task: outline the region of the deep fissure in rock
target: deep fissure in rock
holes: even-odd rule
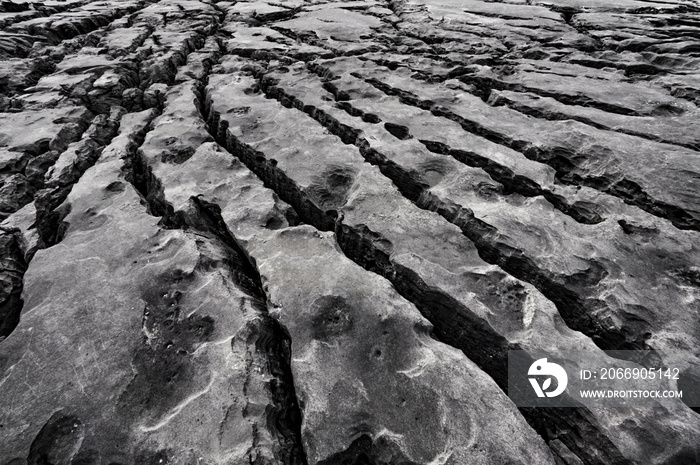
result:
[[[491,376],[502,389],[507,392],[507,353],[508,349],[517,350],[519,346],[510,344],[487,324],[453,298],[441,291],[429,287],[411,270],[393,265],[387,255],[375,247],[374,241],[382,237],[366,228],[360,232],[344,224],[336,211],[325,212],[303,194],[297,185],[281,170],[259,153],[227,132],[227,125],[212,109],[211,102],[206,103],[206,113],[211,134],[219,143],[240,160],[283,200],[294,207],[301,220],[321,230],[334,231],[339,245],[346,256],[364,268],[387,278],[401,295],[414,304],[435,327],[435,336],[441,341],[461,350],[482,369]],[[586,412],[585,408],[576,409],[568,408],[555,412],[551,409],[522,409],[523,416],[547,442],[558,438],[564,443],[587,464],[594,465],[618,464],[624,465],[629,463]],[[455,336],[462,332],[468,336],[462,337]],[[462,331],[453,331],[458,326]]]

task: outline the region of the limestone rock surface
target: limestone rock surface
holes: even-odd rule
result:
[[[700,463],[700,400],[691,396],[700,388],[700,4],[695,0],[503,0],[214,1],[210,0],[0,1],[0,465],[506,465],[691,465]],[[520,350],[534,361],[544,351],[567,350],[607,367],[674,366],[680,374],[671,384],[691,397],[654,399],[643,405],[614,405],[587,398],[571,408],[518,408],[508,396],[508,351]],[[614,357],[604,350],[627,350],[656,359]],[[570,360],[562,362],[572,374],[579,368]]]

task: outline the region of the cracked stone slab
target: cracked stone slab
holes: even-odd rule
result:
[[[214,244],[204,248],[197,238],[178,230],[165,230],[157,226],[159,218],[148,215],[139,194],[124,177],[122,159],[133,146],[133,137],[147,125],[152,112],[124,116],[122,131],[82,182],[77,183],[67,201],[71,212],[63,219],[68,228],[60,245],[38,252],[32,262],[32,268],[25,276],[25,305],[20,326],[3,344],[3,388],[2,439],[5,458],[45,456],[54,461],[93,459],[130,461],[170,456],[175,464],[204,459],[209,463],[229,463],[250,455],[274,457],[272,441],[255,433],[257,423],[264,423],[264,411],[251,407],[256,403],[267,404],[264,373],[266,365],[245,341],[255,337],[256,297],[226,284],[226,253]],[[53,393],[39,403],[31,400],[38,391]],[[124,250],[124,238],[138,238],[137,244]],[[67,340],[73,341],[62,353],[53,350]],[[54,318],[46,318],[57,308],[66,309]],[[133,273],[133,262],[140,263],[139,273]],[[199,433],[188,428],[199,423]],[[220,432],[211,438],[208,431]]]
[[[0,367],[0,464],[109,465],[220,464],[555,463],[559,465],[670,465],[700,463],[698,418],[691,399],[654,401],[648,408],[605,407],[588,400],[575,409],[516,409],[507,398],[507,351],[575,350],[602,366],[636,367],[635,362],[608,358],[600,347],[662,348],[665,362],[680,367],[679,389],[700,379],[697,357],[698,259],[697,137],[699,8],[695,0],[566,0],[490,2],[478,0],[238,1],[0,1]]]

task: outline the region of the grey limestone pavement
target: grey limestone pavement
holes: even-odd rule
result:
[[[0,465],[488,465],[691,465],[700,463],[700,415],[682,399],[658,399],[645,406],[612,406],[589,400],[574,408],[519,408],[508,398],[508,350],[520,350],[532,357],[551,349],[575,351],[604,366],[636,366],[639,361],[611,358],[604,350],[657,350],[680,371],[679,388],[700,382],[700,4],[694,0],[362,0],[354,1],[56,0],[19,2],[0,1]]]

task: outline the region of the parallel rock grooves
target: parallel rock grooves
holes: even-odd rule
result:
[[[697,376],[698,245],[697,168],[692,164],[700,143],[693,131],[698,100],[697,5],[649,0],[548,5],[439,0],[286,3],[173,0],[49,4],[0,4],[0,119],[25,130],[0,130],[0,404],[0,434],[7,463],[126,463],[379,464],[550,463],[550,451],[557,465],[684,465],[700,461],[698,417],[678,399],[620,408],[582,400],[579,409],[516,409],[507,398],[507,350],[576,350],[602,365],[634,366],[603,354],[598,348],[668,348],[662,362],[681,367],[680,389],[688,389]],[[95,115],[94,126],[111,126],[103,138],[86,128]]]
[[[556,194],[549,189],[544,188],[535,181],[494,160],[475,151],[467,150],[456,147],[451,147],[445,143],[426,139],[418,139],[431,152],[443,155],[449,155],[468,166],[482,169],[494,180],[503,185],[505,195],[514,192],[526,197],[542,196],[561,212],[571,217],[581,224],[597,224],[604,220],[595,212],[576,203],[569,203],[563,196]],[[349,93],[339,89],[333,81],[324,81],[323,88],[332,94],[336,100],[336,107],[343,109],[352,116],[359,117],[365,122],[376,123],[383,121],[380,117],[356,107],[350,100]],[[409,132],[409,128],[385,121],[384,126],[391,134],[400,139],[407,139],[413,137]],[[310,64],[309,69],[324,78],[327,71],[323,67]],[[297,108],[303,110],[302,106]]]
[[[594,106],[589,107],[571,104],[565,104],[551,97],[537,97],[542,100],[551,100],[559,111],[552,108],[540,108],[527,102],[528,98],[532,98],[539,94],[522,91],[500,91],[487,86],[474,88],[470,86],[466,90],[493,106],[504,105],[525,115],[556,121],[575,120],[597,129],[638,137],[652,141],[691,149],[696,151],[700,150],[700,140],[688,131],[678,131],[679,121],[668,122],[666,118],[647,116],[630,116],[619,113],[609,113]],[[373,57],[368,59],[380,66],[395,70],[399,68],[408,69],[414,72],[413,78],[432,83],[439,83],[466,75],[469,73],[460,62],[452,61],[439,55],[431,58],[431,61],[446,67],[442,74],[432,70],[429,65],[424,69],[416,65],[411,65],[401,61]],[[589,65],[595,69],[620,65],[615,62],[607,62],[594,66],[585,61],[570,60],[569,63],[585,66]],[[523,99],[512,99],[505,95],[521,95]],[[635,127],[644,119],[644,127]],[[689,116],[683,122],[690,121]]]
[[[150,213],[162,218],[161,223],[165,228],[180,229],[189,234],[202,237],[219,244],[229,255],[227,263],[233,284],[244,290],[261,303],[258,308],[259,316],[250,324],[251,342],[259,354],[266,357],[270,373],[273,377],[269,383],[273,403],[267,412],[267,427],[277,435],[280,446],[280,462],[285,465],[303,465],[307,463],[301,442],[301,414],[295,391],[290,365],[292,341],[286,329],[275,319],[268,314],[265,294],[259,273],[246,254],[232,236],[225,223],[217,206],[193,197],[191,201],[192,209],[186,212],[175,210],[164,198],[161,183],[153,174],[145,160],[134,151],[134,156],[129,165],[133,173],[130,177],[141,194],[147,201]]]
[[[149,147],[143,147],[142,151],[154,164],[154,169],[161,173],[170,177],[164,186],[156,186],[153,190],[159,193],[156,195],[161,199],[163,191],[167,199],[170,195],[180,203],[184,201],[183,197],[195,195],[199,189],[193,188],[193,184],[207,190],[207,196],[214,192],[220,192],[220,194],[216,194],[217,201],[221,202],[223,210],[225,205],[229,215],[232,215],[231,208],[237,209],[241,207],[230,205],[228,198],[230,195],[234,198],[240,195],[237,191],[238,187],[235,184],[240,175],[234,172],[238,169],[235,164],[227,168],[228,172],[224,174],[212,175],[211,183],[201,176],[206,169],[196,165],[190,165],[191,173],[190,172],[191,179],[181,176],[173,167],[173,163],[168,152],[177,148],[167,149],[163,151],[158,149],[159,145],[151,142]],[[191,110],[191,106],[195,100],[191,91],[191,82],[187,87],[179,86],[173,89],[171,94],[167,96],[168,103],[165,108],[164,116],[169,115],[164,119],[176,119]],[[205,160],[210,163],[212,157],[222,158],[228,154],[218,152],[211,144],[203,144],[197,152],[187,159],[176,163],[177,164],[183,163],[190,164],[197,158],[201,163]],[[258,249],[249,242],[257,243],[260,248],[261,242],[266,244],[274,242],[265,238],[265,229],[257,231],[256,236],[261,234],[264,238],[256,239],[249,239],[248,248]],[[304,386],[311,385],[325,379],[322,373],[314,374],[303,380]],[[237,228],[242,227],[244,231],[248,231],[250,227],[249,222],[256,223],[255,218],[255,214],[251,215],[254,219],[249,221],[247,212],[240,223],[230,223],[236,224]],[[280,233],[280,236],[289,236],[302,235],[311,229],[307,226],[303,233],[299,230],[285,230]],[[241,188],[241,192],[249,193],[258,199],[262,194],[249,186],[245,186],[245,190]],[[329,292],[322,283],[318,288],[312,283],[306,283],[306,285],[313,284],[313,292]],[[258,250],[253,252],[257,258],[262,260],[268,252]],[[325,395],[325,392],[306,391],[306,395],[315,397]],[[308,440],[311,444],[315,444],[313,437],[324,432],[317,432],[312,430],[310,434],[314,435]],[[286,254],[279,255],[273,247],[270,252],[276,257],[283,257],[286,261]],[[329,261],[324,266],[335,267],[335,261]],[[160,131],[163,126],[157,124],[156,122],[154,131]],[[267,272],[268,276],[275,273],[276,266],[272,270],[268,269]],[[334,412],[330,412],[322,416],[334,417]],[[149,139],[152,141],[158,141],[160,137],[154,136]],[[270,288],[279,282],[270,280]],[[305,370],[305,364],[301,362],[299,370]],[[291,315],[286,317],[293,321],[296,315]],[[168,108],[171,107],[175,110],[179,109],[179,111],[173,111],[169,112]],[[159,202],[156,208],[161,209],[162,202]],[[333,323],[319,322],[318,325],[329,324]],[[286,282],[287,278],[282,278],[282,282]],[[308,331],[309,327],[304,327],[304,331]],[[381,351],[375,357],[382,356]],[[165,210],[169,210],[173,207],[166,207]],[[285,317],[285,312],[279,318]],[[290,276],[289,274],[283,273],[284,276]],[[322,237],[320,234],[313,237]],[[231,180],[226,180],[229,175]],[[186,107],[181,104],[188,104]],[[241,179],[245,183],[245,178]],[[241,234],[246,234],[246,232],[241,232]],[[337,249],[332,251],[337,253]],[[319,418],[314,415],[314,419]],[[324,443],[323,447],[328,447]],[[316,415],[315,410],[312,414]],[[276,239],[278,242],[282,239]],[[336,309],[332,311],[341,311]],[[438,432],[434,433],[439,436]],[[306,347],[302,344],[302,348]],[[156,197],[152,195],[149,197]]]
[[[236,284],[260,301],[259,316],[250,323],[251,338],[248,342],[253,343],[257,352],[267,360],[267,368],[272,376],[269,386],[273,404],[267,413],[267,428],[277,435],[279,443],[279,461],[286,465],[303,465],[307,464],[301,440],[301,415],[295,392],[291,371],[291,341],[285,328],[267,313],[266,298],[259,273],[248,257],[231,235],[222,218],[218,207],[195,198],[191,200],[192,207],[188,212],[177,211],[165,200],[161,183],[153,174],[140,150],[133,150],[130,163],[131,179],[146,200],[151,213],[162,218],[161,222],[165,227],[182,229],[197,235],[203,235],[220,244],[229,254],[229,272]],[[185,57],[205,44],[202,38],[197,45],[187,43],[184,53],[177,53],[169,60],[164,73],[153,64],[151,75],[160,77],[141,79],[143,86],[156,82],[173,82],[179,69],[185,62]],[[257,451],[252,452],[251,460],[260,454],[257,432],[254,438],[254,447]],[[202,77],[206,79],[207,67]],[[213,51],[204,53],[214,55]]]
[[[507,350],[519,348],[517,344],[512,344],[462,303],[444,291],[426,283],[416,272],[390,258],[391,242],[366,227],[356,227],[346,224],[337,210],[328,207],[324,208],[307,195],[287,173],[278,167],[275,161],[232,135],[224,118],[214,110],[214,104],[210,93],[207,98],[206,110],[210,127],[218,142],[238,158],[284,200],[292,205],[299,215],[301,220],[322,230],[334,230],[340,247],[347,256],[364,268],[387,278],[402,296],[414,304],[435,327],[434,333],[440,340],[461,350],[481,368],[489,374],[503,390],[507,389]],[[604,436],[593,418],[579,409],[542,409],[523,412],[528,421],[547,440],[558,438],[589,464],[628,463],[614,445]],[[588,447],[581,447],[584,442]]]
[[[104,147],[108,145],[117,132],[123,109],[114,109],[109,118],[103,115],[96,117],[79,142],[69,145],[72,153],[65,152],[57,158],[62,162],[60,167],[52,166],[55,171],[47,175],[48,181],[47,186],[38,192],[33,202],[34,206],[35,219],[30,228],[35,230],[37,243],[32,245],[29,250],[25,250],[23,232],[12,226],[12,219],[7,222],[11,227],[2,230],[4,234],[0,237],[7,255],[0,274],[5,281],[6,295],[0,304],[0,337],[8,337],[19,323],[23,302],[20,296],[23,289],[23,276],[31,259],[38,248],[50,247],[61,241],[61,220],[69,212],[56,210],[69,194],[73,186],[87,169],[96,161]]]
[[[635,182],[625,179],[618,180],[610,179],[605,176],[582,176],[573,172],[575,167],[568,159],[544,148],[534,146],[525,141],[513,140],[508,136],[497,132],[460,116],[445,108],[437,107],[430,101],[422,99],[406,91],[388,85],[374,78],[367,78],[366,81],[387,94],[399,96],[404,103],[428,110],[437,116],[444,117],[460,124],[465,130],[523,153],[529,158],[549,165],[557,170],[557,177],[561,182],[572,185],[583,185],[619,197],[627,203],[634,205],[656,216],[667,219],[680,229],[700,230],[700,219],[696,219],[694,215],[679,207],[652,198]],[[363,78],[358,73],[357,78]]]
[[[527,177],[513,173],[510,169],[476,153],[448,146],[439,142],[427,140],[419,140],[432,152],[445,155],[450,155],[461,162],[469,166],[482,168],[496,181],[504,185],[507,189],[505,193],[515,192],[526,197],[542,196],[557,209],[582,224],[597,224],[604,220],[601,216],[594,212],[578,205],[569,203],[566,199],[539,185]]]
[[[36,228],[45,246],[50,247],[60,242],[62,233],[60,226],[61,218],[69,212],[57,212],[56,208],[67,198],[73,186],[87,169],[94,164],[104,149],[117,134],[121,118],[124,113],[123,108],[114,108],[109,116],[99,115],[88,129],[81,140],[61,155],[47,176],[47,186],[39,192],[35,201],[37,209]]]
[[[128,178],[146,200],[149,213],[162,218],[160,224],[168,229],[181,229],[187,234],[206,238],[228,253],[227,272],[236,286],[242,289],[260,302],[257,317],[249,324],[250,338],[248,342],[253,344],[259,356],[265,357],[267,366],[272,378],[269,383],[272,404],[266,409],[267,427],[278,439],[279,459],[284,465],[303,465],[307,463],[301,440],[301,414],[295,391],[291,368],[291,352],[292,342],[286,329],[274,318],[269,315],[262,281],[259,272],[249,256],[232,235],[222,217],[219,206],[195,197],[190,198],[190,208],[186,211],[176,210],[165,197],[163,184],[153,172],[147,157],[155,148],[163,151],[162,159],[172,163],[183,163],[183,159],[178,159],[178,153],[193,146],[199,146],[198,138],[192,134],[204,129],[196,128],[176,146],[171,146],[163,150],[159,142],[162,138],[154,133],[168,126],[159,126],[157,118],[147,140],[137,150],[133,150],[127,168]],[[177,102],[180,92],[187,98],[189,89],[196,89],[197,85],[190,80],[173,89],[174,103],[165,105],[161,118],[181,118],[183,113]],[[191,96],[189,112],[197,112],[199,107],[196,94]]]
[[[468,208],[432,194],[428,185],[416,178],[416,174],[393,161],[372,147],[370,142],[360,135],[360,131],[341,123],[322,109],[305,103],[281,87],[272,84],[273,80],[262,77],[261,88],[268,95],[280,101],[283,105],[296,108],[313,118],[346,143],[355,145],[368,162],[378,166],[385,175],[392,180],[404,196],[421,208],[438,213],[448,221],[460,227],[463,232],[477,247],[482,258],[489,263],[498,265],[515,277],[532,284],[557,306],[559,312],[570,327],[591,337],[598,346],[604,349],[630,350],[645,348],[645,334],[631,334],[602,322],[594,315],[605,314],[605,303],[582,298],[563,283],[567,277],[557,276],[538,267],[535,262],[521,251],[497,240],[498,234],[495,228],[476,218]]]
[[[3,135],[8,146],[3,166],[0,172],[3,176],[2,185],[0,189],[0,216],[4,219],[31,202],[39,190],[44,188],[46,173],[66,150],[81,139],[93,120],[93,114],[86,109],[75,106],[68,106],[55,111],[49,110],[28,111],[19,117],[5,115],[1,118],[6,125]],[[13,133],[13,129],[23,123],[26,133]]]
[[[16,23],[7,29],[7,33],[14,32],[18,37],[31,39],[32,42],[42,40],[46,41],[51,45],[59,45],[66,41],[72,40],[84,43],[94,39],[95,31],[103,30],[119,18],[143,8],[144,3],[135,2],[119,9],[108,9],[102,14],[86,13],[85,17],[80,17],[76,14],[68,15],[66,21],[60,28],[54,28],[50,26]],[[63,55],[53,56],[42,56],[37,49],[26,61],[30,61],[31,73],[25,77],[23,86],[12,90],[9,95],[19,94],[27,88],[34,85],[43,77],[53,72],[59,62],[63,59]],[[13,55],[20,56],[28,54],[30,49],[20,51],[19,46]],[[44,21],[50,23],[52,17],[50,16]],[[16,68],[18,73],[24,72],[21,68]],[[0,88],[4,94],[8,94],[7,90]],[[8,62],[9,66],[13,66],[12,62]],[[75,12],[80,13],[80,7]]]
[[[653,123],[659,126],[659,130],[652,133],[644,131],[640,129],[632,129],[633,121],[629,118],[629,124],[624,126],[620,125],[615,126],[611,124],[606,124],[591,116],[578,115],[571,111],[568,112],[542,109],[513,100],[502,94],[497,92],[493,92],[489,95],[488,103],[495,106],[501,105],[505,105],[526,115],[533,116],[542,119],[547,119],[556,121],[572,119],[583,123],[598,129],[626,134],[656,142],[684,147],[696,151],[700,151],[700,140],[695,139],[690,141],[688,137],[675,138],[671,135],[664,134],[662,128],[671,129],[664,121],[655,120]]]
[[[575,97],[553,92],[548,92],[541,89],[529,87],[517,84],[510,84],[503,81],[467,74],[455,76],[460,80],[466,83],[475,85],[483,95],[488,96],[493,89],[502,90],[507,90],[521,92],[529,92],[546,97],[552,98],[564,104],[595,108],[601,110],[611,113],[630,116],[642,116],[638,112],[620,105],[598,101],[584,96]]]
[[[0,318],[0,324],[3,328],[3,336],[8,336],[17,325],[22,308],[22,301],[18,294],[22,292],[22,276],[28,263],[38,248],[50,247],[61,241],[63,232],[62,219],[70,212],[59,207],[69,195],[72,187],[82,175],[97,159],[104,148],[108,145],[119,129],[119,121],[124,110],[118,107],[112,107],[110,112],[108,104],[105,114],[98,115],[90,126],[73,123],[69,129],[70,123],[51,143],[44,153],[35,154],[30,193],[35,207],[36,220],[30,225],[30,229],[35,230],[37,236],[31,250],[18,249],[19,256],[23,257],[21,266],[13,266],[7,272],[12,285],[9,298],[3,303],[6,309]],[[200,42],[196,44],[184,43],[184,52],[160,60],[166,62],[166,68],[173,67],[176,71],[178,66],[184,63],[186,56],[194,50],[204,45],[204,40],[200,38]],[[159,69],[149,70],[149,76],[170,82],[175,78],[175,72],[163,76]],[[145,5],[141,4],[137,7],[130,6],[123,10],[116,10],[114,20]],[[22,232],[15,233],[13,228],[9,228],[9,239]],[[24,239],[12,239],[9,244],[16,244]],[[145,36],[141,41],[141,45],[149,36]],[[20,175],[24,176],[25,168]],[[15,245],[12,250],[21,246]],[[86,104],[91,105],[87,98]],[[104,101],[99,104],[105,106]],[[59,150],[64,152],[59,155]]]
[[[36,267],[28,273],[31,302],[25,324],[2,346],[23,350],[4,354],[2,367],[18,367],[5,372],[4,382],[23,383],[32,388],[61,393],[48,403],[36,402],[29,410],[17,402],[25,395],[11,390],[8,405],[2,412],[3,433],[11,429],[15,434],[5,443],[3,452],[20,460],[63,453],[62,446],[68,441],[76,461],[100,455],[140,463],[174,460],[192,453],[219,461],[221,456],[244,463],[278,463],[266,443],[265,413],[255,406],[263,387],[271,380],[266,359],[265,326],[255,318],[263,303],[234,284],[255,277],[244,271],[229,274],[226,267],[234,258],[221,247],[218,231],[200,231],[200,235],[158,228],[130,184],[124,180],[121,168],[138,138],[132,135],[110,145],[107,152],[74,189],[68,200],[72,210],[66,219],[70,224],[63,245],[40,252],[34,263],[54,263],[60,273],[38,274]],[[80,360],[58,356],[36,376],[22,355],[53,357],[58,344],[51,344],[48,355],[41,352],[48,342],[83,332],[74,322],[92,318],[92,331],[106,338],[101,348],[82,334],[70,348],[84,357]],[[61,273],[78,276],[83,272],[82,280],[95,282],[97,297],[81,295],[82,289],[69,279],[70,287],[58,292],[59,298],[40,299],[63,284]],[[61,306],[61,299],[74,299],[54,316],[66,324],[54,331],[41,313],[46,305]],[[56,430],[51,415],[60,396],[61,413],[55,417],[68,417],[66,427]],[[131,129],[152,117],[154,112],[126,115]],[[125,238],[148,236],[146,241],[125,252],[120,246]],[[252,399],[246,412],[239,410],[242,404],[237,396],[247,390]],[[75,383],[58,380],[66,370],[81,375]],[[67,250],[80,253],[68,260],[50,260]],[[33,331],[41,335],[40,345],[21,337]],[[240,354],[231,337],[250,348],[250,353]],[[115,283],[109,279],[115,274],[124,274],[132,281]],[[93,370],[94,359],[108,366],[109,370]],[[88,424],[74,442],[75,425]],[[103,200],[98,215],[93,211],[95,198]],[[100,389],[95,380],[109,383],[113,390]],[[18,432],[16,417],[26,421]],[[100,266],[108,256],[109,271]],[[133,258],[146,266],[132,267]],[[260,296],[259,283],[250,288]],[[220,438],[211,436],[219,428]],[[144,311],[140,323],[136,314]],[[160,440],[169,447],[157,447]],[[260,351],[254,346],[261,339]]]

